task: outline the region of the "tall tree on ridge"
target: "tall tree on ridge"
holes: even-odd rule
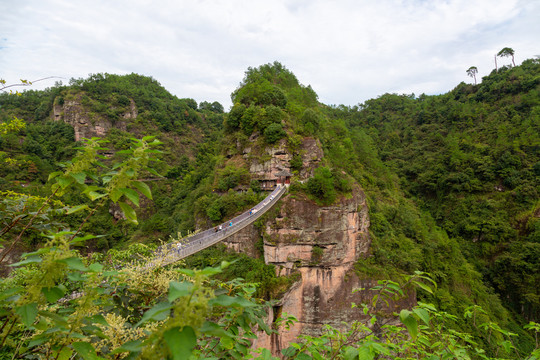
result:
[[[502,57],[506,57],[510,56],[511,57],[513,66],[515,67],[514,57],[514,53],[515,53],[513,49],[508,47],[506,47],[501,50],[501,51],[498,52],[497,56]]]
[[[476,66],[472,66],[466,71],[467,73],[467,75],[473,78],[474,78],[475,85],[477,84],[476,77],[477,72],[478,74],[478,70]]]

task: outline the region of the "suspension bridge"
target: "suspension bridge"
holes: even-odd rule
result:
[[[178,261],[213,245],[235,234],[254,222],[268,211],[282,196],[287,190],[287,185],[281,184],[277,184],[275,189],[262,201],[247,211],[238,216],[212,228],[201,232],[196,233],[178,242],[165,244],[161,246],[156,250],[154,259],[144,265],[146,269],[164,266]]]

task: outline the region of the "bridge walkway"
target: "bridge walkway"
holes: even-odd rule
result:
[[[163,266],[176,262],[186,257],[196,253],[217,243],[235,234],[249,225],[266,213],[282,196],[287,190],[287,186],[278,183],[276,188],[261,202],[249,210],[234,218],[227,221],[216,227],[200,232],[196,233],[180,242],[166,244],[159,247],[155,252],[155,258],[146,264],[144,268],[151,268]],[[222,230],[217,230],[221,226]]]

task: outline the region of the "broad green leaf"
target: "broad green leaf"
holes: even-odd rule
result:
[[[131,206],[126,203],[122,202],[118,202],[119,205],[127,219],[131,221],[132,222],[137,223],[137,218],[136,214],[134,210]]]
[[[148,185],[145,183],[141,181],[132,181],[130,184],[134,187],[146,197],[149,199],[152,199],[152,194],[150,189]]]
[[[121,188],[120,191],[131,201],[137,206],[139,206],[139,195],[135,190],[127,188]]]
[[[56,302],[64,296],[65,292],[65,286],[63,289],[57,286],[53,287],[49,287],[51,288],[44,287],[42,288],[42,292],[49,303],[54,303]]]
[[[234,335],[230,333],[229,333],[221,326],[213,322],[207,321],[201,326],[200,330],[202,333],[207,335],[214,336],[222,338],[223,337],[231,337]]]
[[[111,352],[110,354],[113,355],[124,352],[140,352],[142,349],[142,341],[140,340],[135,340],[124,343],[121,347],[120,347]]]
[[[72,214],[89,208],[88,205],[76,205],[78,206],[70,207],[69,207],[66,213],[67,214]]]
[[[78,339],[87,339],[87,336],[77,332],[72,332],[71,335],[71,337]]]
[[[272,355],[269,349],[263,348],[261,352],[261,354],[257,359],[265,360],[269,360],[273,359]]]
[[[108,196],[105,194],[94,191],[91,191],[87,194],[91,201],[94,201],[103,197]]]
[[[54,358],[58,360],[69,360],[71,357],[73,353],[73,349],[67,347],[63,347],[59,354],[55,357]]]
[[[69,269],[83,271],[88,271],[87,267],[83,264],[81,259],[77,257],[73,257],[69,258],[60,260],[56,260],[59,262],[64,263],[68,266]]]
[[[374,355],[371,350],[368,346],[365,345],[359,348],[358,349],[358,359],[361,360],[372,360],[374,359]]]
[[[144,136],[142,139],[142,141],[147,142],[154,139],[157,136],[153,135],[146,135],[148,136]]]
[[[195,273],[193,270],[189,269],[178,269],[177,271],[182,274],[186,275],[190,277],[192,277],[196,274]]]
[[[48,341],[49,341],[49,335],[47,334],[43,334],[42,332],[42,334],[35,336],[30,341],[27,346],[30,348],[40,345]]]
[[[123,163],[117,163],[113,165],[112,169],[114,170],[120,168],[122,166],[126,165],[126,162],[121,162]]]
[[[112,190],[110,194],[110,198],[115,204],[118,201],[123,194],[121,190],[116,188]]]
[[[41,248],[36,251],[28,253],[21,255],[21,258],[27,258],[31,256],[40,255],[46,253],[50,251],[50,248]],[[50,238],[52,238],[51,236]]]
[[[83,242],[87,240],[97,238],[107,236],[105,235],[96,235],[88,234],[81,237],[76,237],[72,240],[70,242],[71,245],[76,244],[80,242]]]
[[[48,181],[50,181],[50,180],[55,178],[60,175],[63,174],[61,171],[55,171],[57,172],[53,172],[49,174]]]
[[[379,343],[375,342],[374,341],[371,345],[374,350],[381,354],[383,354],[389,356],[390,356],[390,350],[386,347]]]
[[[222,270],[218,267],[205,267],[201,272],[201,274],[208,276],[211,276],[222,272]]]
[[[86,172],[87,177],[91,179],[92,180],[97,183],[98,181],[99,183],[99,178],[95,173],[91,172],[87,171],[89,172]],[[96,188],[100,188],[98,187],[94,185]],[[90,186],[92,186],[91,184]],[[94,190],[93,188],[92,190]]]
[[[347,360],[353,360],[358,359],[358,353],[359,353],[357,349],[353,347],[347,347],[344,354],[344,359]]]
[[[423,308],[429,309],[429,310],[433,311],[437,311],[437,308],[432,304],[420,302],[418,302],[418,305],[422,307]]]
[[[215,298],[211,299],[208,304],[215,305],[221,305],[227,307],[231,306],[238,307],[251,307],[255,306],[255,304],[248,300],[242,297],[236,296],[234,297],[226,295],[220,295]]]
[[[430,317],[428,311],[424,309],[420,308],[414,308],[413,311],[426,325],[429,325],[430,319]]]
[[[86,326],[82,326],[81,329],[86,335],[93,335],[103,339],[107,338],[107,336],[102,332],[101,328],[95,325],[84,325]]]
[[[6,299],[15,295],[23,290],[24,288],[20,286],[15,286],[13,287],[7,288],[7,289],[1,292],[0,293],[0,301]]]
[[[98,314],[89,318],[89,319],[92,323],[97,324],[103,325],[108,327],[110,326],[106,320],[103,315]]]
[[[514,347],[510,341],[508,340],[504,340],[506,341],[502,341],[500,344],[504,349],[507,353],[511,353],[510,352]]]
[[[227,337],[224,337],[220,339],[221,344],[223,347],[223,348],[231,350],[234,346],[234,342],[231,338]]]
[[[151,168],[147,168],[147,171],[154,175],[160,177],[164,177],[158,173],[157,172],[157,171]]]
[[[431,294],[433,294],[431,287],[423,283],[418,281],[414,281],[413,283],[420,288],[427,292]]]
[[[414,340],[416,339],[418,331],[418,325],[416,320],[412,315],[411,317],[411,312],[405,309],[401,310],[401,311],[399,316],[401,321],[406,327],[409,333],[413,339]]]
[[[281,350],[282,355],[287,358],[294,356],[295,353],[296,355],[297,350],[295,347],[291,346],[288,346],[290,347]]]
[[[70,177],[62,176],[60,176],[56,178],[56,182],[60,185],[60,187],[64,189],[71,185],[73,183],[74,179]]]
[[[172,355],[174,360],[182,360],[189,359],[193,350],[197,343],[197,338],[193,329],[189,326],[185,326],[180,332],[178,327],[167,330],[163,335],[166,342]]]
[[[162,302],[157,304],[153,307],[144,313],[142,319],[134,326],[137,327],[146,322],[150,320],[154,320],[158,321],[165,320],[169,315],[172,305],[168,302]]]
[[[29,303],[31,304],[26,304],[16,308],[15,312],[20,316],[23,323],[26,327],[30,327],[33,323],[35,320],[38,313],[37,304],[35,303]]]
[[[94,263],[88,266],[88,270],[92,272],[101,272],[103,269],[103,265],[102,265],[98,263]]]
[[[76,273],[67,273],[69,274],[67,276],[70,281],[78,282],[76,281],[85,281],[87,277],[78,272],[74,272]]]
[[[98,357],[94,348],[91,343],[85,342],[74,342],[72,345],[73,347],[81,357],[85,360],[100,360],[104,358]]]
[[[41,257],[35,255],[29,256],[26,259],[19,262],[8,265],[11,267],[15,267],[28,264],[37,263],[41,263],[42,261]]]
[[[71,173],[70,175],[80,184],[84,184],[86,178],[86,174],[84,172],[81,172],[77,173]]]
[[[192,287],[193,289],[193,284],[188,282],[182,282],[170,281],[169,286],[168,301],[172,303],[175,300],[180,297],[189,295],[191,292]]]
[[[39,311],[39,315],[46,317],[50,319],[54,322],[56,326],[62,327],[66,327],[68,324],[66,318],[58,314],[47,311]]]

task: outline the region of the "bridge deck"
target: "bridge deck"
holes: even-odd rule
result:
[[[155,258],[144,266],[146,268],[151,268],[168,265],[196,253],[221,241],[233,235],[252,223],[259,218],[271,208],[281,197],[287,190],[286,186],[278,184],[275,190],[270,194],[261,202],[251,209],[236,217],[221,224],[222,230],[216,232],[215,228],[209,229],[195,234],[185,239],[183,243],[178,242],[166,244],[158,248],[155,253]]]

